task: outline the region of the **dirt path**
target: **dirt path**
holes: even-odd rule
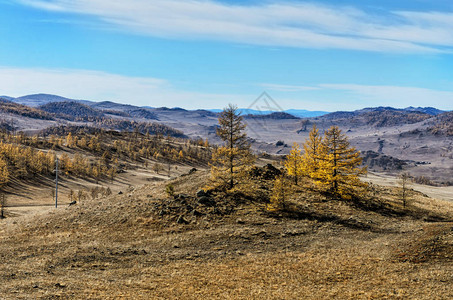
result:
[[[411,182],[410,188],[414,189],[427,195],[433,198],[442,200],[453,201],[453,186],[445,187],[437,187],[412,183]],[[384,186],[398,186],[398,179],[392,176],[382,174],[372,173],[370,172],[363,180]]]

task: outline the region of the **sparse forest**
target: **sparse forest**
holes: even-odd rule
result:
[[[223,146],[219,147],[214,151],[211,167],[211,186],[206,189],[222,189],[232,191],[239,191],[259,201],[268,202],[267,208],[271,210],[285,210],[287,200],[291,197],[295,190],[311,189],[314,187],[321,192],[325,192],[332,197],[342,199],[363,198],[367,192],[367,184],[361,181],[359,176],[366,174],[366,168],[361,166],[362,160],[358,151],[350,145],[348,139],[337,126],[333,126],[326,131],[323,138],[314,124],[308,139],[303,143],[304,153],[296,142],[292,149],[283,162],[284,167],[283,172],[277,170],[265,180],[264,181],[262,171],[253,166],[253,157],[251,153],[242,118],[236,107],[229,105],[219,116],[219,127],[217,134],[224,142]],[[269,188],[265,187],[267,181]]]
[[[140,163],[151,168],[151,162],[166,164],[183,164],[206,165],[211,157],[211,148],[205,140],[192,140],[160,135],[142,134],[138,129],[133,132],[118,132],[86,127],[65,127],[64,126],[49,129],[36,135],[30,136],[22,133],[14,134],[6,132],[0,133],[0,183],[3,187],[13,180],[32,179],[36,175],[53,176],[55,167],[55,159],[59,158],[62,175],[99,180],[112,179],[127,166],[128,162]]]

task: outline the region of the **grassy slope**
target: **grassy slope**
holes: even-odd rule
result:
[[[451,203],[433,200],[414,192],[411,209],[403,209],[394,199],[392,188],[378,188],[379,200],[374,206],[359,207],[347,203],[324,199],[317,193],[300,191],[293,202],[291,214],[267,214],[259,203],[242,204],[233,213],[222,215],[190,198],[180,201],[167,199],[163,192],[166,182],[159,182],[101,199],[84,201],[76,206],[62,208],[31,219],[5,219],[0,230],[0,279],[0,298],[36,298],[53,299],[60,298],[97,299],[120,298],[143,299],[192,299],[235,298],[240,299],[358,298],[445,299],[453,297],[453,248],[452,223],[445,222],[429,223],[422,219],[453,218],[453,208]],[[201,171],[173,180],[177,192],[192,195],[205,183],[208,174]],[[181,214],[190,224],[177,224],[176,220]],[[189,212],[189,205],[200,214]]]

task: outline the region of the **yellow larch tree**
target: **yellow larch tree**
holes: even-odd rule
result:
[[[301,150],[298,144],[294,143],[289,155],[286,158],[285,165],[288,175],[293,176],[294,180],[294,182],[297,186],[299,177],[303,175],[302,161],[302,157]]]
[[[347,137],[341,131],[338,126],[332,126],[325,134],[323,141],[323,147],[325,147],[325,156],[320,161],[319,169],[317,173],[317,183],[326,187],[335,195],[345,198],[351,198],[352,195],[356,195],[366,184],[360,181],[359,175],[366,174],[366,167],[361,167],[362,159],[359,152],[353,147],[351,147]]]
[[[304,154],[302,158],[302,168],[304,173],[309,177],[315,181],[319,176],[318,171],[319,171],[321,162],[325,159],[326,149],[322,141],[322,137],[317,128],[315,124],[309,134],[309,138],[304,142],[303,146],[304,150]]]
[[[266,209],[270,211],[274,211],[283,210],[286,208],[287,202],[291,194],[291,185],[288,180],[284,175],[279,175],[275,180],[273,186],[272,193],[270,198],[270,202],[266,205]]]
[[[231,104],[220,113],[218,120],[220,126],[217,131],[217,135],[222,139],[224,145],[216,149],[213,153],[211,168],[212,177],[211,180],[214,186],[222,186],[231,189],[241,182],[246,176],[247,172],[253,164],[255,159],[250,150],[250,144],[247,139],[245,132],[246,125],[243,123],[243,119],[236,106]]]
[[[2,158],[0,158],[0,188],[1,188],[7,184],[9,180],[9,174],[7,162]]]

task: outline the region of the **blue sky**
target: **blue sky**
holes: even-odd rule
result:
[[[334,110],[351,110],[374,106],[432,106],[448,110],[453,110],[453,2],[448,0],[352,1],[348,0],[294,1],[128,0],[0,0],[0,95],[18,96],[34,93],[51,93],[71,98],[101,101],[107,100],[138,105],[196,108],[223,108],[230,102],[247,108],[263,91],[267,91],[283,109]]]

